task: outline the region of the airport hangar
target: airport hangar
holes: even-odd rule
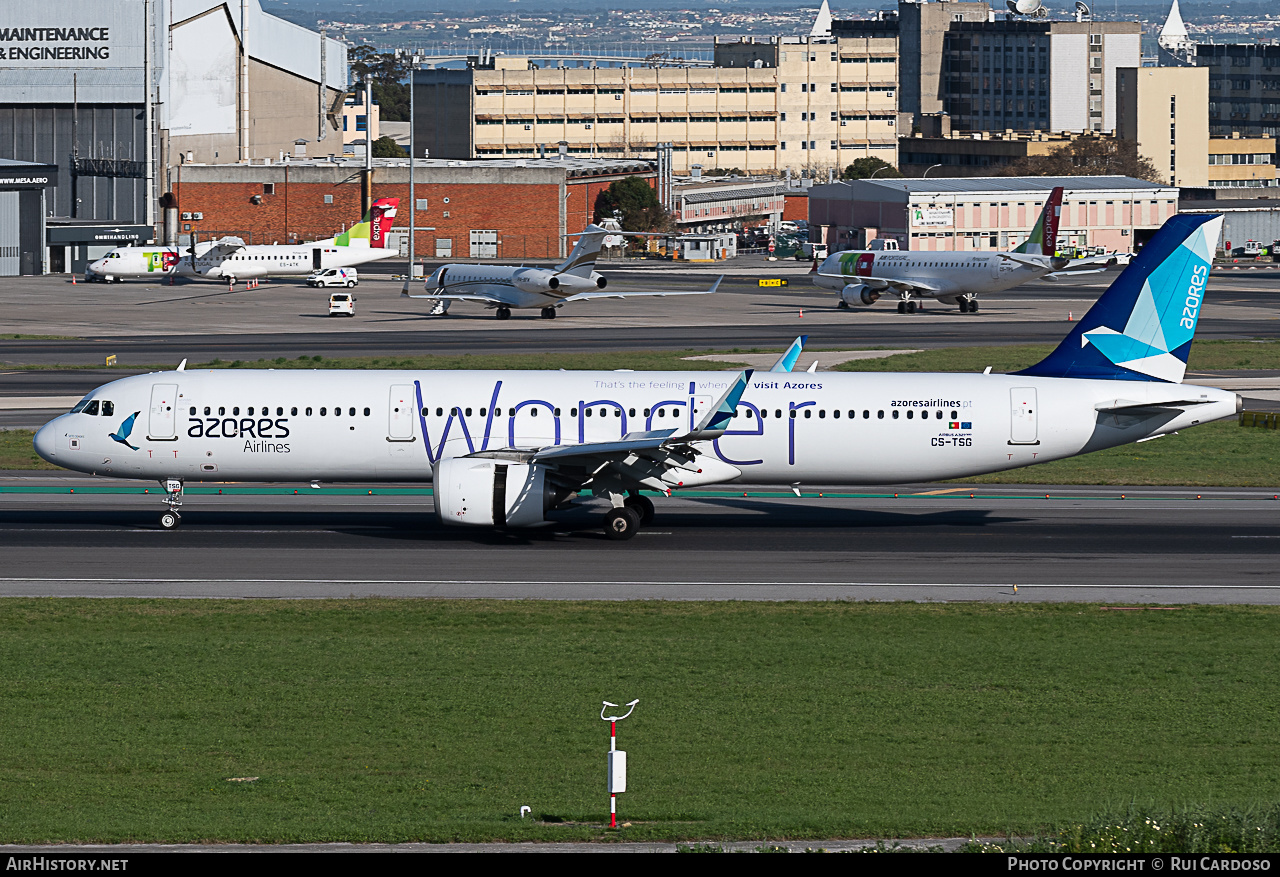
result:
[[[573,244],[568,237],[592,222],[596,196],[614,182],[634,175],[653,185],[658,174],[650,161],[563,156],[552,159],[491,159],[469,160],[419,159],[414,162],[415,256],[425,259],[563,259]],[[334,158],[270,161],[240,165],[186,164],[177,170],[173,190],[178,199],[181,234],[201,241],[233,234],[255,244],[306,242],[334,236],[359,220],[364,159]],[[409,159],[372,158],[374,198],[393,197],[401,201],[391,235],[406,236],[409,229]]]
[[[811,232],[811,240],[824,239],[832,250],[864,248],[873,238],[893,238],[903,250],[924,251],[1008,250],[1026,241],[1053,187],[1062,186],[1065,192],[1057,240],[1064,246],[1135,252],[1178,210],[1179,188],[1124,176],[1075,176],[1071,177],[1000,177],[863,179],[813,186],[810,190],[810,225],[823,227],[819,235]]]
[[[0,275],[77,271],[118,244],[142,242],[155,238],[158,203],[180,161],[239,162],[278,156],[301,140],[311,156],[342,151],[335,110],[339,113],[348,78],[347,46],[263,12],[257,0],[94,0],[47,0],[7,8],[0,26],[0,158],[45,166],[53,182],[43,188],[47,230],[43,247],[23,243],[15,263],[0,259]]]

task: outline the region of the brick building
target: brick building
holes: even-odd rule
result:
[[[566,158],[556,159],[450,161],[421,159],[415,162],[415,254],[422,259],[486,258],[491,259],[563,258],[567,251],[565,235],[579,231],[591,221],[596,196],[613,182],[634,175],[651,181],[657,177],[649,161]],[[178,197],[182,234],[204,240],[235,234],[254,244],[318,240],[340,233],[360,219],[362,160],[302,160],[250,165],[184,165],[174,191]],[[401,203],[392,234],[409,228],[409,160],[374,158],[374,197],[398,197]]]

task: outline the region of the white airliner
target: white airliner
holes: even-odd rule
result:
[[[608,499],[605,533],[627,539],[652,517],[653,504],[641,491],[662,492],[714,484],[859,485],[962,478],[1040,463],[1165,435],[1238,413],[1242,400],[1232,392],[1181,384],[1223,217],[1180,215],[1169,220],[1049,357],[1015,374],[791,373],[802,341],[796,342],[772,372],[496,371],[175,371],[128,377],[102,386],[38,431],[33,442],[39,456],[62,467],[106,476],[155,479],[164,485],[169,508],[160,524],[174,528],[184,481],[434,481],[434,505],[440,521],[455,525],[518,527],[542,525],[550,512],[584,493]]]
[[[948,304],[957,304],[961,312],[978,313],[978,294],[1006,290],[1035,279],[1054,279],[1065,274],[1093,273],[1115,264],[1115,258],[1072,260],[1054,255],[1063,193],[1062,187],[1054,187],[1027,241],[1012,251],[901,251],[894,248],[836,252],[824,260],[813,281],[816,285],[840,291],[838,307],[845,309],[852,305],[871,306],[886,294],[898,297],[898,313],[916,313],[918,299],[930,297]]]
[[[555,319],[557,309],[570,302],[601,298],[620,298],[646,296],[698,295],[714,293],[719,285],[719,279],[710,289],[687,291],[660,290],[656,291],[626,290],[605,292],[608,279],[594,270],[597,258],[606,237],[635,234],[611,230],[592,224],[578,235],[579,240],[566,260],[552,269],[520,266],[449,264],[441,266],[425,281],[426,295],[409,295],[407,284],[402,292],[403,297],[432,299],[438,302],[433,315],[446,315],[449,302],[457,300],[482,302],[496,311],[497,320],[509,319],[512,309],[539,308],[544,319]]]
[[[319,241],[288,245],[247,245],[237,236],[199,243],[187,249],[171,246],[118,247],[89,265],[86,271],[86,279],[101,279],[109,282],[126,278],[149,278],[177,276],[219,280],[228,282],[273,276],[305,276],[318,269],[351,267],[398,255],[398,250],[386,247],[386,233],[392,226],[399,198],[377,199],[365,219],[336,237]]]

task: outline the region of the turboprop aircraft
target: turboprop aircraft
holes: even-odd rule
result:
[[[172,371],[123,378],[98,388],[34,435],[36,453],[58,466],[104,476],[157,479],[166,492],[161,527],[175,528],[185,481],[434,481],[434,509],[441,523],[466,527],[530,527],[584,493],[607,500],[603,531],[611,538],[627,539],[652,518],[654,506],[643,490],[662,494],[712,484],[860,485],[963,478],[1045,462],[1157,437],[1236,414],[1243,403],[1234,392],[1181,384],[1223,218],[1190,214],[1171,218],[1046,359],[1014,374],[791,373],[802,339],[769,372],[222,370]]]
[[[712,294],[718,289],[720,279],[708,290],[674,291],[670,290],[652,291],[635,290],[605,291],[608,279],[594,270],[597,257],[606,237],[637,234],[610,230],[593,224],[577,235],[578,241],[567,259],[552,269],[534,267],[461,264],[442,265],[425,280],[426,295],[411,295],[406,284],[401,297],[433,299],[438,302],[431,315],[446,315],[450,301],[478,301],[495,310],[496,319],[509,319],[512,309],[539,308],[544,319],[555,319],[557,309],[570,302],[601,298],[614,298]]]
[[[116,248],[86,267],[86,279],[120,280],[125,278],[181,276],[220,280],[226,282],[272,276],[306,276],[314,270],[355,266],[397,255],[399,250],[386,247],[386,235],[396,215],[399,199],[383,198],[375,201],[363,221],[333,238],[312,242],[288,245],[248,245],[239,237],[229,237],[199,243],[185,249],[174,246],[133,246]]]
[[[962,313],[978,313],[978,294],[1006,290],[1031,280],[1102,271],[1116,260],[1072,260],[1054,255],[1064,188],[1054,187],[1028,239],[1012,251],[903,251],[892,248],[837,252],[825,259],[814,278],[814,284],[839,291],[838,308],[874,305],[884,294],[898,297],[898,313],[916,313],[926,296],[958,307]]]

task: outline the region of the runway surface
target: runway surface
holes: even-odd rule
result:
[[[537,599],[1049,601],[1118,601],[1122,603],[1280,603],[1280,503],[1271,492],[1243,489],[1195,489],[1177,488],[1093,488],[914,485],[819,497],[817,487],[800,499],[782,491],[711,491],[689,498],[658,498],[656,522],[628,543],[610,542],[600,531],[600,505],[564,513],[545,530],[501,532],[444,528],[434,520],[429,492],[420,485],[308,489],[307,485],[279,485],[241,490],[206,484],[204,493],[188,492],[183,526],[173,533],[159,530],[160,492],[146,484],[41,477],[0,479],[0,595],[265,598],[388,597]]]

